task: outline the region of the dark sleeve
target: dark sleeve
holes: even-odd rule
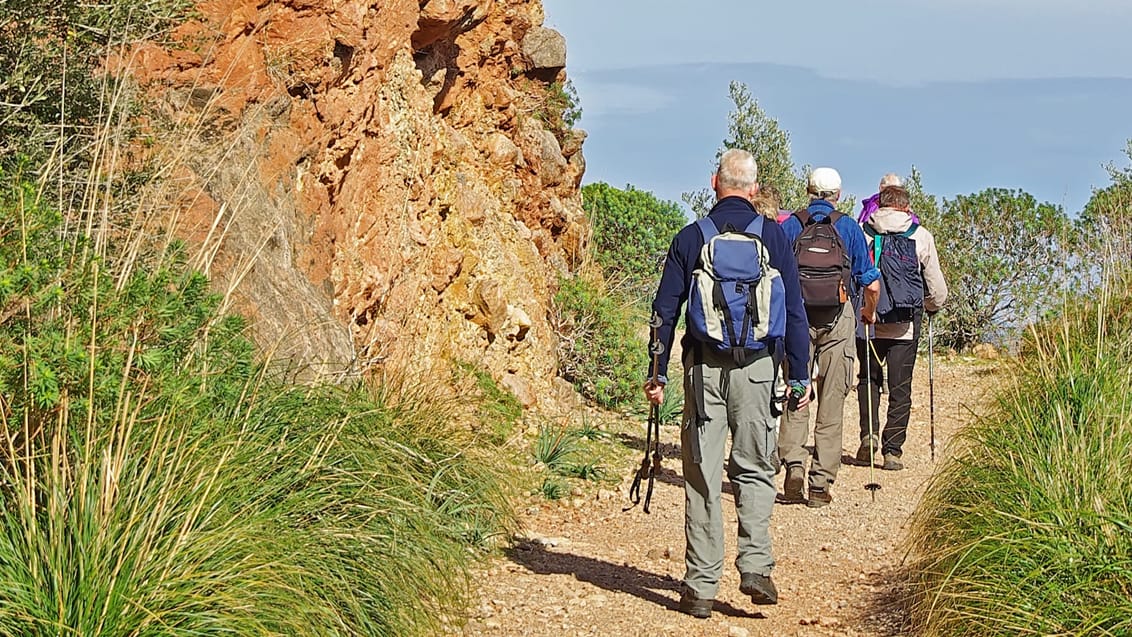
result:
[[[661,318],[661,323],[657,331],[657,338],[663,346],[663,352],[657,357],[655,373],[667,381],[667,372],[670,353],[672,348],[677,320],[682,306],[687,299],[691,277],[702,241],[699,231],[693,224],[684,228],[673,239],[666,258],[656,296],[652,305],[652,311]],[[648,378],[654,376],[653,359],[650,352]]]
[[[789,380],[808,380],[810,373],[809,357],[810,341],[808,320],[803,303],[796,261],[791,246],[783,229],[776,224],[765,224],[763,235],[763,240],[769,252],[771,265],[778,270],[782,279],[786,298],[785,352],[789,371]]]

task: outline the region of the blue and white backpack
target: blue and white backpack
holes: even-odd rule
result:
[[[742,232],[729,229],[720,234],[713,221],[707,218],[696,221],[705,241],[697,266],[693,272],[686,316],[688,329],[693,337],[716,352],[732,354],[739,362],[755,351],[766,349],[769,343],[785,335],[785,291],[779,272],[770,265],[769,254],[761,238],[765,218],[758,216]]]

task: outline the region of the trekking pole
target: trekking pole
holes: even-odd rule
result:
[[[934,336],[932,315],[928,314],[928,321],[929,343],[929,413],[930,443],[931,459],[933,463],[935,462],[936,440],[934,422]]]
[[[650,409],[646,429],[646,440],[644,450],[644,456],[635,476],[629,492],[629,497],[632,504],[624,510],[629,509],[641,502],[641,483],[647,480],[647,486],[644,498],[643,510],[646,514],[650,513],[650,503],[656,476],[660,472],[661,463],[660,442],[659,405],[650,402]],[[649,323],[652,335],[650,349],[653,359],[653,374],[651,380],[654,385],[658,379],[658,357],[664,350],[663,344],[659,342],[657,335],[661,322],[659,315],[654,313]]]
[[[864,488],[870,492],[873,504],[875,501],[876,491],[881,490],[881,485],[875,481],[875,451],[873,443],[874,417],[874,412],[871,388],[872,383],[871,374],[871,362],[873,351],[870,335],[871,335],[872,325],[865,325],[866,354],[865,360],[867,403],[868,407],[867,411],[869,432],[869,481]]]

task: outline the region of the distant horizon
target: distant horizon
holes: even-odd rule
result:
[[[677,62],[568,73],[578,93],[582,116],[576,126],[590,133],[584,147],[587,169],[582,183],[604,182],[620,189],[628,184],[686,208],[680,194],[705,188],[713,160],[727,133],[727,117],[732,107],[726,86],[733,80],[745,83],[766,113],[790,134],[794,165],[831,165],[842,174],[846,195],[861,199],[874,193],[880,176],[888,171],[908,176],[913,166],[923,175],[925,192],[948,199],[990,188],[1021,190],[1076,215],[1096,189],[1110,184],[1104,165],[1126,166],[1124,151],[1132,126],[1124,120],[1132,99],[1132,77],[1005,78],[992,80],[934,80],[906,84],[822,77],[816,70],[790,64]]]
[[[1132,40],[1125,31],[1132,20],[1132,1],[1113,0],[1067,3],[1057,0],[871,0],[855,3],[827,0],[798,3],[684,2],[672,0],[543,0],[546,26],[559,30],[567,41],[567,73],[577,88],[583,113],[579,126],[591,133],[584,149],[589,167],[583,182],[604,181],[619,187],[628,183],[680,204],[680,193],[705,187],[712,159],[727,133],[728,81],[743,81],[765,111],[790,133],[795,164],[831,165],[841,172],[847,193],[869,197],[885,172],[909,173],[913,164],[922,172],[926,191],[947,198],[995,187],[1019,189],[1076,213],[1094,191],[1111,183],[1103,165],[1128,166],[1124,151],[1132,129],[1127,113],[1132,112]]]
[[[925,79],[901,81],[893,78],[879,79],[865,75],[855,76],[848,74],[832,74],[818,69],[796,64],[777,62],[745,62],[741,61],[723,62],[704,59],[667,63],[632,64],[621,66],[605,66],[591,69],[566,67],[568,78],[572,78],[576,74],[601,73],[693,66],[737,66],[754,65],[802,71],[825,79],[864,82],[903,87],[937,84],[975,84],[1005,82],[1082,81],[1132,81],[1132,73],[1125,75],[1074,75],[992,76],[970,79],[947,78]]]

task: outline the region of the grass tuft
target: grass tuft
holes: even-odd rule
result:
[[[137,261],[123,274],[94,256],[85,239],[60,233],[61,219],[17,176],[0,174],[0,307],[0,396],[0,636],[135,634],[206,635],[425,635],[440,632],[443,617],[460,617],[467,600],[469,558],[513,531],[504,464],[479,454],[469,431],[453,424],[455,408],[418,385],[413,392],[364,385],[297,387],[271,377],[244,334],[242,320],[218,313],[221,300],[175,250],[159,262]]]
[[[1132,401],[1127,387],[1132,383],[1132,290],[1126,278],[1111,282],[1093,299],[1071,299],[1054,318],[1032,329],[1023,344],[1014,382],[1000,390],[993,408],[963,432],[958,450],[933,480],[915,515],[912,535],[913,619],[925,635],[1124,635],[1132,633],[1132,464]]]

